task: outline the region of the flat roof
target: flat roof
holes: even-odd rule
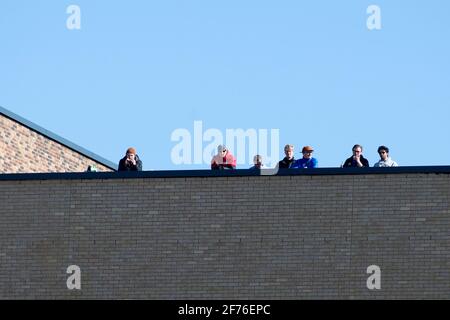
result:
[[[234,177],[263,176],[289,176],[304,175],[308,176],[331,175],[359,175],[394,174],[450,174],[450,166],[405,166],[401,167],[379,168],[372,167],[360,168],[320,168],[298,169],[281,169],[277,171],[273,169],[264,169],[260,170],[256,169],[218,170],[177,170],[155,171],[123,172],[91,172],[69,173],[30,173],[0,174],[0,181],[15,180],[57,180],[110,179],[163,178],[173,178]]]
[[[117,164],[110,161],[64,138],[32,122],[27,120],[16,114],[0,106],[0,113],[6,117],[32,130],[45,137],[67,147],[68,148],[109,168],[113,170],[117,170]]]

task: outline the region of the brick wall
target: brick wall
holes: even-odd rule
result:
[[[0,298],[64,298],[229,299],[395,299],[450,298],[450,173],[439,173],[394,173],[370,173],[366,174],[357,175],[345,174],[275,176],[158,177],[146,172],[136,176],[107,173],[82,174],[75,176],[16,178],[7,175],[0,179]],[[68,290],[66,269],[70,264],[81,267],[81,290]],[[366,269],[370,264],[381,267],[381,290],[368,290]]]
[[[111,169],[91,159],[24,126],[0,114],[0,173],[20,173],[43,172],[82,172],[86,170],[89,165],[95,164],[100,171],[112,171]]]

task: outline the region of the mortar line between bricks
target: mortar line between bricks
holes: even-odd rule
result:
[[[350,245],[349,270],[349,275],[351,278],[351,273],[353,269],[352,259],[353,255],[353,245],[352,247],[353,241],[352,242],[353,236],[353,229],[354,209],[354,202],[355,182],[355,176],[353,176],[352,181],[351,200],[350,198],[351,204],[351,208],[350,227]],[[348,298],[349,300],[351,297],[350,292]]]

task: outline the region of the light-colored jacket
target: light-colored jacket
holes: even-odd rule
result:
[[[396,167],[399,165],[389,157],[384,161],[385,160],[379,160],[378,162],[374,164],[374,167]]]

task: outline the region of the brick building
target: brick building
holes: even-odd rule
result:
[[[1,107],[0,108],[0,173],[32,173],[55,172],[83,172],[91,165],[95,165],[99,171],[113,171],[117,169],[117,164],[111,162],[45,129]]]
[[[94,163],[103,170],[111,170],[115,165],[5,110],[0,108],[0,172],[52,172],[56,173],[0,174],[0,299],[328,299],[447,299],[450,295],[450,166],[378,168],[325,168],[281,171],[274,175],[261,175],[255,170],[214,171],[208,170],[77,173],[57,173],[70,171],[84,171],[87,165]],[[80,289],[70,288],[67,284],[73,265],[81,272]],[[380,288],[371,288],[367,284],[374,266],[379,268]],[[20,159],[17,166],[11,158]]]
[[[450,167],[399,167],[395,168],[328,168],[293,170],[273,176],[260,176],[255,170],[215,171],[208,170],[33,174],[0,174],[0,299],[289,299],[447,299],[450,295]],[[81,290],[67,288],[68,267],[75,265],[81,269]],[[379,266],[381,276],[381,289],[368,289],[369,266]]]

